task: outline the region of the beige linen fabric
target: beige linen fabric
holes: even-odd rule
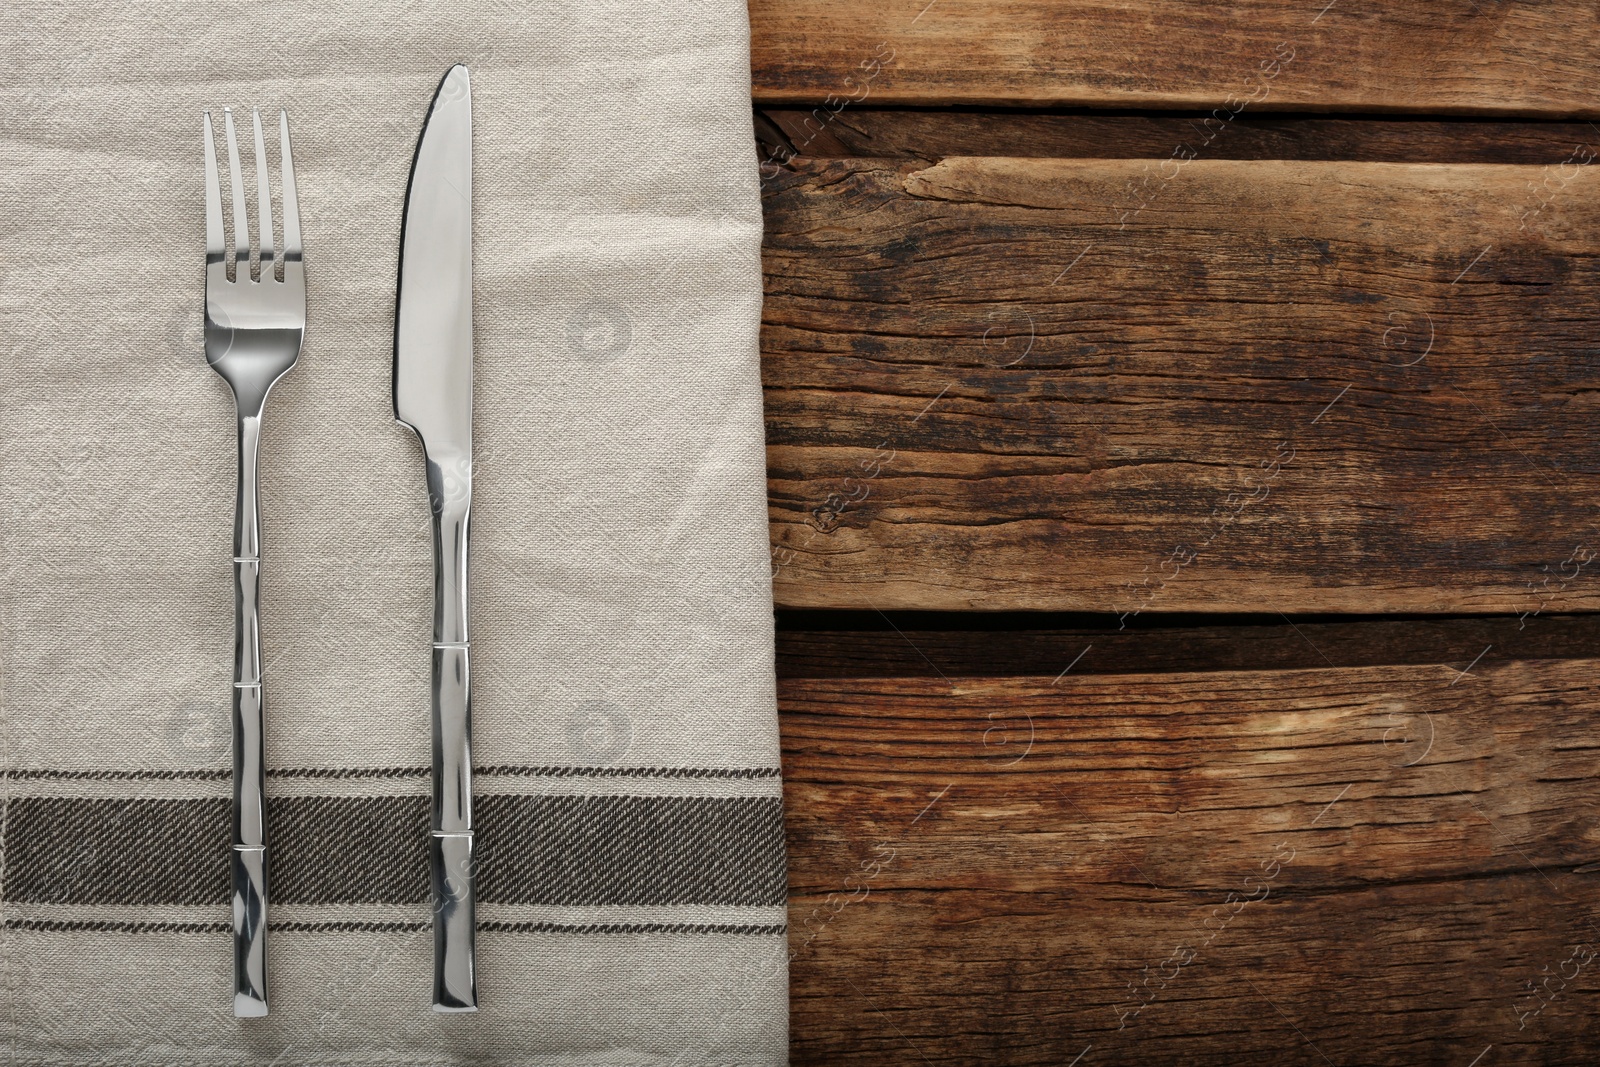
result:
[[[608,907],[521,900],[480,936],[480,1013],[432,1015],[426,902],[286,904],[272,916],[299,926],[273,934],[273,1014],[264,1020],[232,1019],[227,934],[155,929],[179,921],[154,903],[91,901],[70,885],[18,902],[15,828],[53,803],[219,803],[227,788],[235,445],[230,393],[202,360],[202,109],[289,109],[305,236],[309,323],[302,360],[268,398],[262,460],[264,673],[270,767],[300,776],[268,779],[269,803],[320,790],[318,772],[355,775],[334,793],[356,804],[383,801],[396,769],[426,768],[432,564],[420,447],[392,418],[390,380],[397,239],[408,166],[434,86],[452,62],[471,67],[475,124],[476,472],[472,572],[475,762],[515,770],[505,791],[775,799],[779,795],[758,360],[760,210],[750,121],[747,18],[739,0],[480,2],[66,4],[27,0],[0,9],[0,145],[0,645],[0,742],[9,817],[0,826],[0,1029],[14,1063],[774,1064],[786,1060],[786,968],[782,905],[709,900],[622,907],[610,933],[583,933]],[[228,918],[221,900],[185,906],[206,923]],[[72,850],[75,828],[30,851]],[[414,777],[393,788],[421,797]]]

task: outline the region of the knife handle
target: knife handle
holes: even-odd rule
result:
[[[470,458],[442,464],[429,457],[428,479],[434,522],[436,581],[435,631],[432,653],[432,812],[430,851],[435,953],[433,1008],[438,1012],[477,1011],[475,977],[475,912],[471,772],[470,649],[467,630],[466,579],[471,483]]]
[[[430,855],[432,873],[435,959],[434,1011],[476,1011],[475,966],[475,907],[471,817],[470,710],[470,653],[467,645],[434,645],[432,658],[433,808]]]
[[[473,878],[473,833],[433,833],[430,842],[434,904],[434,940],[435,954],[433,1011],[443,1013],[476,1011],[475,960],[475,908]]]

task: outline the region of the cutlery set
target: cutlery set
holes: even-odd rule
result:
[[[476,1011],[469,639],[467,601],[468,524],[472,489],[471,96],[468,68],[457,64],[441,80],[419,139],[403,208],[393,374],[394,416],[422,441],[434,540],[435,592],[432,651],[432,808],[429,849],[433,906],[435,1012]],[[247,1018],[267,1015],[268,849],[264,825],[264,706],[259,623],[260,529],[257,470],[265,400],[273,384],[297,363],[306,324],[303,251],[287,114],[279,112],[281,253],[274,241],[273,208],[260,115],[252,113],[255,156],[257,237],[254,256],[233,113],[223,113],[231,198],[232,248],[225,237],[222,188],[211,113],[203,119],[206,195],[205,358],[232,389],[237,411],[238,463],[233,562],[237,603],[233,700],[233,786],[231,872],[234,952],[234,1015]]]

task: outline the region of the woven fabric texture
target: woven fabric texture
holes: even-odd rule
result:
[[[0,656],[0,1028],[9,1063],[778,1065],[787,1059],[785,889],[758,353],[761,221],[750,114],[747,16],[738,0],[505,3],[496,0],[85,5],[19,0],[0,9],[0,145]],[[390,385],[396,258],[407,170],[435,84],[453,62],[470,66],[474,96],[476,448],[471,587],[480,874],[479,1013],[434,1015],[425,859],[432,561],[421,448],[392,415]],[[226,870],[235,441],[230,392],[202,359],[202,110],[289,111],[306,252],[308,326],[302,359],[268,399],[261,459],[263,668],[273,882],[272,1015],[232,1018]]]

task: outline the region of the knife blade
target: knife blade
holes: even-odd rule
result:
[[[440,80],[419,140],[405,197],[398,276],[393,392],[396,419],[417,433],[423,447],[434,542],[435,586],[432,657],[433,796],[430,847],[434,936],[434,1011],[476,1011],[469,636],[467,594],[468,538],[472,483],[471,90],[467,67],[456,64]]]

